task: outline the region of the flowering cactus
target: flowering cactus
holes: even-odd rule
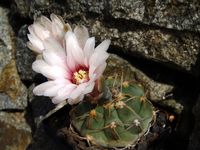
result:
[[[123,82],[113,77],[101,78],[102,74],[106,67],[106,60],[110,55],[106,52],[110,44],[110,40],[105,40],[95,48],[95,41],[94,37],[89,37],[87,28],[83,26],[78,26],[72,31],[71,27],[67,24],[59,17],[55,15],[51,15],[51,21],[43,16],[39,20],[29,27],[30,34],[28,36],[29,40],[30,40],[28,44],[31,49],[39,53],[36,60],[32,66],[33,70],[47,77],[48,81],[37,86],[33,90],[34,94],[47,96],[51,97],[53,103],[58,104],[66,100],[70,105],[77,104],[70,112],[70,118],[72,127],[89,142],[95,145],[108,148],[119,147],[127,147],[136,144],[139,139],[148,131],[154,116],[152,103],[146,99],[143,87],[139,84],[128,81]],[[124,78],[122,75],[120,79]]]
[[[136,144],[139,139],[147,132],[151,125],[154,116],[152,103],[146,99],[144,89],[140,84],[128,81],[121,82],[113,78],[109,78],[105,80],[104,94],[99,98],[98,104],[92,104],[87,101],[73,108],[70,113],[72,126],[78,131],[81,136],[85,137],[86,140],[94,145],[108,148],[121,147],[130,147]]]

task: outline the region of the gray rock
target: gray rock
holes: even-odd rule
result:
[[[26,149],[26,148],[31,141],[31,130],[26,121],[24,117],[24,113],[22,112],[9,113],[5,112],[0,112],[0,149],[3,150],[22,150]]]
[[[16,61],[17,69],[21,79],[23,80],[30,81],[30,83],[33,79],[36,73],[32,70],[32,64],[35,59],[35,55],[32,50],[30,50],[27,46],[27,40],[28,42],[27,35],[28,32],[27,27],[29,26],[25,25],[21,27],[18,33],[18,35],[16,39]]]
[[[126,53],[139,57],[141,56],[164,64],[169,66],[174,67],[180,70],[181,69],[189,71],[199,75],[198,70],[200,66],[196,65],[198,61],[198,55],[200,48],[200,36],[187,32],[186,33],[182,32],[179,33],[165,32],[159,29],[147,29],[127,31],[120,30],[120,28],[114,27],[107,27],[99,21],[94,22],[91,31],[93,35],[97,37],[101,37],[101,40],[105,39],[105,37],[109,38],[112,42],[111,44],[116,47],[120,49]]]
[[[188,150],[195,150],[200,149],[200,95],[199,98],[198,98],[196,103],[193,109],[193,113],[195,118],[195,123],[193,131],[190,137],[189,145]]]
[[[14,8],[16,8],[18,12],[20,12],[21,15],[25,17],[27,16],[30,8],[29,5],[29,1],[27,0],[14,0],[14,3],[16,7]]]
[[[25,109],[27,105],[27,90],[26,88],[21,81],[17,72],[15,60],[11,60],[4,68],[0,75],[0,110],[11,109]]]
[[[129,0],[125,1],[119,0],[117,1],[113,0],[109,1],[103,0],[96,0],[94,1],[90,0],[88,1],[84,0],[78,1],[68,0],[64,2],[55,1],[47,0],[37,0],[32,2],[25,0],[15,0],[15,4],[17,7],[19,13],[23,15],[27,15],[29,9],[29,15],[33,17],[34,13],[45,12],[51,13],[51,11],[60,13],[64,14],[65,10],[69,10],[68,15],[71,14],[81,15],[86,14],[89,12],[95,13],[101,16],[106,17],[117,19],[123,19],[128,20],[139,21],[145,24],[154,25],[171,29],[184,30],[196,31],[200,31],[200,22],[198,18],[200,17],[200,10],[198,9],[200,6],[200,2],[197,0],[188,1],[178,0],[164,0],[166,1],[160,0],[155,1],[147,0]]]
[[[1,13],[0,20],[0,25],[1,23],[0,30],[0,110],[5,109],[24,109],[27,105],[27,93],[26,88],[23,84],[20,79],[16,68],[16,64],[14,54],[15,50],[14,35],[8,19],[8,10],[1,7],[0,8],[0,15]]]
[[[11,26],[9,25],[8,16],[7,16],[9,11],[7,10],[9,9],[7,9],[0,7],[0,15],[1,13],[0,20],[0,73],[5,66],[12,58],[14,53],[13,52],[14,47],[13,38],[13,32]]]
[[[121,0],[115,1],[117,0],[111,0],[109,4],[110,9],[108,11],[111,16],[112,17],[116,19],[122,19],[131,20],[133,19],[139,21],[143,21],[145,12],[145,1],[139,0],[129,0],[125,1]]]
[[[200,22],[199,18],[200,16],[200,12],[199,8],[200,6],[200,2],[197,0],[188,1],[178,0],[158,0],[154,1],[150,0],[141,0],[115,1],[113,0],[110,4],[111,10],[109,14],[114,18],[129,20],[133,20],[139,21],[145,24],[154,25],[171,29],[184,30],[196,31],[200,32]]]
[[[149,24],[156,24],[156,25],[168,28],[181,30],[200,31],[200,21],[199,19],[200,15],[200,11],[199,9],[200,5],[200,1],[196,0],[189,1],[177,0],[168,0],[162,1],[164,0],[158,0],[153,2],[149,0],[146,3],[146,16],[143,21]]]
[[[191,1],[193,2],[188,2],[180,0],[173,0],[163,1],[159,0],[155,1],[134,0],[122,1],[123,0],[115,1],[113,0],[108,2],[104,0],[93,1],[91,0],[87,1],[83,0],[79,1],[68,0],[64,2],[55,2],[47,0],[32,2],[25,7],[30,7],[29,17],[34,18],[42,14],[49,14],[53,12],[62,15],[66,20],[70,20],[70,22],[77,24],[84,24],[88,26],[94,36],[98,39],[107,37],[111,39],[113,47],[115,46],[126,53],[136,56],[141,56],[145,58],[165,64],[171,67],[191,72],[196,75],[199,75],[200,63],[198,59],[198,55],[200,47],[199,41],[200,39],[199,35],[192,32],[195,31],[200,32],[200,22],[198,18],[200,17],[200,10],[199,12],[200,3],[196,0]]]

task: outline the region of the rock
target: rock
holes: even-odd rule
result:
[[[111,0],[109,4],[110,9],[108,11],[112,18],[119,19],[124,19],[129,20],[133,19],[139,21],[143,21],[145,13],[145,1],[141,0],[136,0],[138,1],[132,0],[125,1],[121,0],[115,1],[116,0]]]
[[[11,59],[12,59],[13,55],[13,50],[11,49],[14,49],[13,36],[13,34],[11,26],[9,24],[7,15],[9,11],[8,10],[1,7],[0,8],[0,15],[1,13],[0,20],[0,25],[1,23],[0,30],[0,36],[1,34],[0,39],[0,72],[1,72],[3,68],[4,68],[6,64],[8,64]]]
[[[170,0],[166,1],[158,0],[154,1],[148,0],[136,0],[138,1],[132,0],[125,1],[119,0],[121,1],[114,1],[114,0],[110,2],[110,8],[109,13],[112,17],[117,19],[134,20],[142,22],[142,23],[152,25],[150,24],[156,25],[160,27],[165,27],[165,28],[181,30],[200,31],[200,22],[198,18],[200,17],[200,13],[199,9],[200,5],[199,1],[195,0],[190,2],[181,0]]]
[[[199,9],[200,5],[199,1],[195,0],[190,2],[181,0],[171,0],[165,1],[159,0],[155,1],[149,0],[129,0],[125,1],[121,0],[116,1],[114,0],[109,1],[103,0],[93,1],[91,0],[87,1],[83,0],[78,2],[72,0],[68,0],[64,2],[56,2],[48,0],[39,0],[32,2],[28,2],[24,0],[15,0],[15,4],[19,13],[23,15],[27,15],[29,9],[29,15],[33,17],[34,13],[35,14],[46,12],[50,13],[51,11],[56,12],[56,11],[64,15],[65,10],[69,11],[68,15],[73,14],[79,15],[90,12],[97,14],[105,18],[107,17],[111,19],[121,19],[131,21],[138,21],[145,24],[152,25],[156,25],[160,27],[163,27],[171,29],[181,30],[200,31],[200,22],[198,18],[200,17],[200,13]]]
[[[24,109],[27,105],[27,92],[26,88],[22,83],[19,77],[16,69],[16,65],[14,60],[13,59],[10,63],[6,65],[1,73],[0,80],[0,93],[1,91],[0,98],[0,110],[3,109]]]
[[[0,22],[1,26],[0,27],[0,34],[1,32],[0,41],[0,110],[5,109],[24,109],[27,105],[27,93],[26,88],[21,81],[16,68],[16,64],[14,56],[15,49],[15,45],[13,42],[13,38],[14,38],[12,29],[9,23],[7,13],[8,15],[8,10],[1,7],[0,8],[0,15],[1,13]]]
[[[115,28],[103,26],[105,25],[98,21],[97,21],[92,25],[91,31],[94,36],[103,38],[107,37],[112,40],[112,45],[128,54],[138,57],[142,57],[156,61],[175,68],[181,70],[185,70],[198,74],[200,73],[198,71],[200,66],[196,66],[198,59],[198,55],[200,47],[200,37],[197,35],[187,32],[188,33],[181,32],[179,33],[165,32],[159,29],[146,29],[138,30],[132,29],[134,30],[121,31],[120,28],[114,27]]]
[[[27,124],[24,118],[24,113],[18,112],[14,113],[0,112],[0,149],[3,150],[25,150],[31,140],[31,130],[29,126]]]
[[[197,100],[196,104],[193,109],[193,113],[195,118],[195,123],[193,131],[190,137],[189,145],[188,150],[195,150],[200,149],[200,95],[199,98]]]
[[[153,2],[153,1],[148,0],[146,3],[146,16],[143,21],[149,24],[156,24],[156,25],[168,28],[181,30],[200,31],[200,20],[199,22],[200,13],[199,6],[200,8],[200,3],[198,0],[188,1],[178,0],[166,1],[158,0]]]
[[[66,20],[76,24],[83,24],[89,27],[93,35],[98,39],[107,37],[112,40],[112,45],[128,54],[138,57],[138,56],[165,64],[166,65],[181,70],[185,70],[199,76],[200,61],[199,63],[198,56],[200,46],[199,42],[200,38],[198,34],[192,31],[200,32],[200,22],[198,19],[200,16],[200,12],[197,7],[200,7],[200,3],[196,1],[191,2],[191,3],[180,0],[166,1],[156,0],[158,1],[131,0],[125,1],[119,0],[117,1],[113,0],[108,2],[104,0],[94,1],[76,1],[70,0],[63,2],[53,2],[48,0],[38,1],[32,2],[25,7],[30,7],[29,17],[34,18],[42,14],[49,14],[53,12],[62,15]]]
[[[14,4],[16,5],[15,9],[16,8],[18,12],[20,12],[21,15],[25,17],[27,17],[28,13],[30,8],[28,7],[29,5],[29,1],[25,0],[14,0]]]
[[[16,41],[16,59],[17,69],[21,79],[27,81],[32,82],[34,77],[36,74],[32,69],[32,64],[35,59],[35,55],[32,50],[30,50],[27,46],[27,41],[28,41],[27,37],[28,29],[27,31],[28,26],[26,25],[25,25],[21,27],[18,33],[18,35]]]

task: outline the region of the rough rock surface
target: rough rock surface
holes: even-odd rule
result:
[[[33,79],[36,73],[32,70],[32,64],[35,59],[35,54],[29,49],[28,49],[27,45],[27,41],[28,41],[27,37],[28,29],[27,31],[28,26],[26,25],[25,25],[21,27],[18,33],[18,35],[16,41],[16,63],[18,72],[20,76],[21,80],[29,81],[33,81]]]
[[[1,13],[0,22],[0,26],[1,24],[0,29],[0,72],[2,72],[2,70],[9,62],[13,57],[14,53],[13,51],[14,47],[13,38],[13,32],[8,20],[8,16],[7,16],[9,12],[9,10],[4,8],[0,7],[0,15]]]
[[[195,65],[197,61],[200,47],[200,37],[191,33],[177,32],[178,33],[172,32],[166,32],[159,29],[146,29],[144,28],[139,30],[137,29],[131,29],[121,30],[117,27],[107,27],[103,24],[96,20],[92,27],[92,34],[98,37],[106,37],[112,40],[112,45],[121,50],[125,52],[139,57],[140,56],[160,62],[169,66],[171,65],[179,69],[184,69],[190,71],[196,70]]]
[[[200,10],[198,9],[200,6],[200,2],[197,0],[188,1],[180,0],[129,0],[125,1],[121,0],[116,1],[114,0],[106,1],[108,0],[96,0],[94,1],[90,0],[88,1],[84,0],[78,1],[68,0],[64,2],[60,1],[54,2],[56,1],[46,0],[29,1],[23,0],[15,0],[15,3],[18,10],[23,16],[38,14],[45,12],[49,12],[52,11],[64,14],[65,10],[68,10],[67,14],[71,14],[78,15],[82,13],[86,14],[90,12],[94,13],[101,16],[106,17],[117,19],[129,20],[138,21],[150,25],[155,25],[171,29],[184,30],[196,31],[200,32],[200,20],[198,19],[200,16]]]
[[[16,144],[22,142],[9,136],[18,132],[19,139],[25,135],[29,135],[30,131],[26,132],[16,127],[15,121],[20,125],[16,120],[11,124],[1,120],[9,117],[11,113],[7,115],[2,115],[2,109],[8,111],[18,111],[19,114],[23,114],[22,110],[27,106],[27,97],[26,88],[19,79],[25,81],[27,87],[33,82],[40,83],[42,79],[35,76],[30,67],[34,57],[31,51],[27,49],[26,44],[27,23],[29,25],[35,19],[42,14],[48,17],[52,13],[60,15],[71,24],[84,24],[89,28],[90,34],[96,38],[97,43],[106,38],[110,38],[112,42],[110,49],[112,53],[123,54],[125,57],[129,55],[129,60],[135,59],[139,64],[141,59],[143,62],[138,69],[134,68],[134,77],[144,82],[146,88],[150,91],[147,95],[159,108],[168,109],[178,114],[182,111],[181,117],[174,118],[180,120],[180,125],[173,128],[176,130],[175,134],[166,134],[171,137],[164,139],[161,148],[157,144],[153,150],[162,149],[187,149],[189,134],[193,131],[191,135],[188,150],[199,149],[199,102],[192,111],[195,117],[195,124],[193,119],[191,109],[195,100],[195,95],[199,94],[198,85],[200,80],[199,76],[194,77],[192,74],[200,75],[200,8],[200,0],[194,0],[189,1],[179,0],[100,0],[79,0],[81,1],[68,0],[64,1],[60,0],[37,0],[33,1],[29,0],[0,0],[0,98],[0,138],[0,149],[10,149],[9,144],[14,149],[25,149],[25,146],[19,147],[13,145],[13,140]],[[58,147],[58,141],[50,136],[51,130],[46,131],[46,125],[37,126],[42,116],[46,115],[48,111],[54,108],[50,100],[45,97],[36,97],[32,95],[32,85],[30,89],[28,109],[30,114],[29,119],[33,121],[32,127],[34,127],[33,140],[27,149],[34,150],[66,149],[62,144]],[[160,84],[154,81],[139,71],[140,69],[150,74],[152,78],[162,83]],[[156,68],[152,65],[147,70],[145,64],[154,63]],[[163,83],[171,84],[175,87],[173,92],[171,87]],[[176,100],[172,99],[167,99],[170,94],[174,96]],[[158,65],[164,66],[163,68],[157,71]],[[147,149],[144,144],[138,149]],[[163,81],[162,77],[157,80],[157,76],[165,76]],[[126,63],[121,65],[126,67]],[[114,63],[109,66],[112,67]],[[151,67],[154,68],[152,72]],[[194,123],[194,130],[192,128]],[[26,145],[22,143],[19,145]],[[164,73],[171,72],[168,74]],[[168,79],[169,74],[171,75]]]
[[[78,1],[68,0],[64,2],[59,1],[55,2],[48,0],[40,0],[28,2],[23,0],[16,1],[16,6],[20,14],[34,18],[42,14],[49,14],[53,12],[61,15],[67,20],[73,23],[84,24],[90,27],[92,34],[99,39],[99,37],[105,38],[105,35],[112,40],[112,45],[125,52],[137,57],[141,56],[145,58],[160,62],[169,66],[185,70],[199,75],[200,62],[198,56],[200,45],[199,41],[200,39],[199,34],[192,31],[200,32],[200,22],[198,18],[200,17],[200,10],[199,12],[200,3],[198,0],[194,0],[190,2],[179,0],[164,0],[166,1],[158,0],[154,1],[150,0],[129,0],[125,1],[121,0],[116,1],[114,0],[108,1],[104,0],[92,1],[93,0],[85,1],[86,0]]]
[[[1,7],[0,8],[0,15],[1,13],[0,22],[1,26],[0,27],[0,110],[5,109],[24,109],[27,105],[27,93],[26,88],[21,81],[16,68],[16,64],[14,55],[15,51],[15,46],[13,38],[14,38],[13,32],[8,20],[8,10]]]
[[[192,133],[190,137],[190,140],[188,150],[195,150],[200,149],[200,95],[199,97],[196,104],[193,109],[193,113],[195,117],[195,125]]]
[[[3,150],[25,150],[31,140],[31,130],[29,126],[27,124],[24,118],[24,113],[19,112],[13,113],[4,112],[0,112],[0,149]]]

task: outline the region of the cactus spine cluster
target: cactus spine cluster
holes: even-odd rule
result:
[[[104,82],[105,83],[103,93],[100,97],[97,103],[91,103],[91,101],[85,101],[74,108],[70,111],[72,125],[79,134],[87,139],[91,143],[95,145],[104,147],[108,148],[119,147],[127,147],[136,144],[140,137],[144,135],[148,130],[154,117],[153,110],[154,109],[152,105],[145,96],[144,88],[140,84],[129,81],[122,81],[112,77],[108,77]]]

